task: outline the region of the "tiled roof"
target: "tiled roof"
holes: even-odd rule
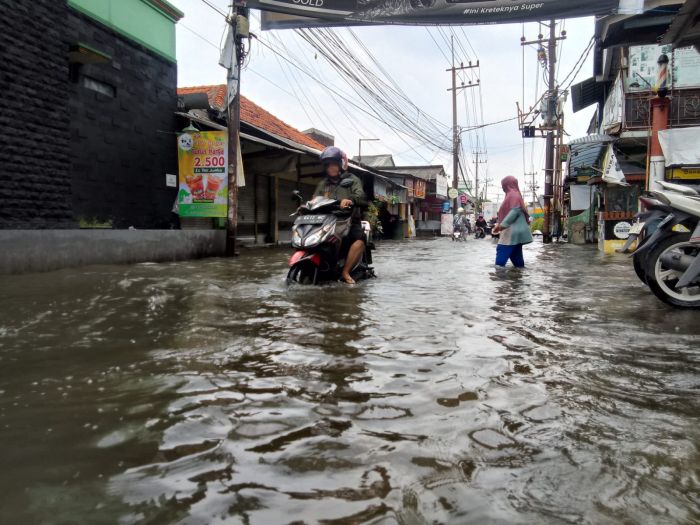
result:
[[[323,150],[325,146],[284,122],[245,97],[241,95],[241,120],[246,123],[270,133],[318,150]],[[226,109],[226,84],[216,85],[186,87],[178,88],[176,92],[180,95],[206,92],[211,106],[222,111]]]

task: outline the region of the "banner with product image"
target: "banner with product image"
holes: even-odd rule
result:
[[[178,202],[179,214],[182,217],[227,217],[228,178],[227,174],[228,158],[227,131],[201,131],[190,133],[181,133],[177,138],[178,150],[179,180]]]

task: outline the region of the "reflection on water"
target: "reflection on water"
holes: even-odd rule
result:
[[[251,523],[688,523],[700,521],[700,482],[697,314],[666,309],[635,281],[626,259],[605,259],[589,248],[531,245],[526,252],[528,270],[497,272],[492,267],[494,248],[487,240],[455,245],[446,240],[385,244],[375,257],[379,279],[355,286],[286,287],[283,282],[286,251],[257,251],[237,259],[109,267],[0,278],[0,429],[3,475],[0,479],[0,523]]]

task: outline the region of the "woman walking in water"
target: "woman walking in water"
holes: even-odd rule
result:
[[[496,266],[505,267],[509,258],[515,267],[520,268],[525,266],[523,255],[523,245],[533,241],[529,226],[529,216],[526,205],[520,192],[517,179],[513,176],[506,176],[501,180],[502,188],[506,195],[498,213],[498,222],[493,230],[493,234],[500,233],[500,239],[497,247]]]

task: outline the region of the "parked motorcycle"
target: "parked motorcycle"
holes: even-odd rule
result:
[[[638,246],[632,256],[637,274],[657,297],[668,304],[682,308],[700,308],[700,194],[690,187],[664,182],[659,182],[664,191],[650,191],[650,197],[643,197],[642,202],[645,208],[631,232],[634,238],[628,241],[627,248],[636,237]]]
[[[339,201],[319,196],[303,204],[301,194],[295,190],[294,194],[300,203],[292,229],[292,247],[296,250],[289,260],[288,283],[311,284],[320,284],[339,280],[346,258],[346,249],[343,242],[350,230],[352,219],[352,209],[341,209]],[[365,251],[361,260],[350,273],[355,281],[376,277],[372,266],[372,257],[371,252],[374,247],[371,236],[371,229],[368,222],[363,221],[362,225],[367,239]]]
[[[645,284],[647,285],[646,266],[648,251],[640,249],[649,239],[656,230],[663,219],[671,212],[671,208],[659,200],[649,195],[640,198],[640,202],[642,211],[636,215],[636,221],[632,226],[630,230],[628,239],[623,247],[617,251],[623,253],[627,253],[634,242],[637,242],[635,253],[632,254],[633,266],[637,277]]]

